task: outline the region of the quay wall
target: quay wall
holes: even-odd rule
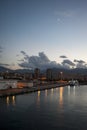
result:
[[[44,85],[40,86],[42,85],[33,87],[28,88],[30,87],[26,88],[28,87],[24,88],[13,88],[2,90],[0,90],[0,97],[3,97],[17,95],[27,93],[33,92],[40,91],[47,89],[56,88],[56,87],[60,87],[64,86],[62,87],[69,85],[66,83],[61,83],[59,84],[54,84]]]

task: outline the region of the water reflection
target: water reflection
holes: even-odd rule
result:
[[[75,97],[75,85],[73,88],[73,94]]]
[[[53,97],[53,93],[54,91],[52,87],[51,92],[51,97]]]
[[[70,94],[70,86],[68,86],[68,97]]]
[[[10,104],[14,106],[15,106],[16,102],[16,96],[7,96],[6,99],[6,103],[8,107]]]
[[[15,100],[16,102],[15,97],[16,96],[12,96],[12,102],[14,106],[16,104]]]
[[[19,129],[24,128],[22,129],[27,129],[31,130],[32,129],[45,130],[46,128],[52,130],[86,130],[87,126],[87,102],[87,84],[86,86],[76,87],[61,87],[57,89],[53,89],[42,91],[38,91],[34,93],[22,95],[12,96],[10,96],[6,98],[1,98],[0,101],[0,110],[1,120],[0,129],[9,129],[14,128],[15,130],[19,128]],[[12,102],[15,102],[15,97],[16,99],[17,105],[15,105],[14,110],[12,105]],[[6,104],[6,100],[7,102],[7,103],[11,107],[7,107]],[[47,95],[46,102],[44,102],[44,99]],[[52,100],[51,98],[52,95]],[[69,97],[68,95],[69,93]],[[75,97],[74,95],[75,93]],[[38,106],[37,104],[38,102]]]
[[[58,87],[54,89],[56,89],[56,91],[58,91]]]
[[[47,102],[47,98],[48,90],[46,88],[45,92],[44,101]]]
[[[37,94],[37,105],[39,108],[40,104],[40,91],[38,91]]]
[[[50,93],[50,99],[53,100],[54,90],[55,89],[51,88]]]
[[[59,98],[59,103],[61,107],[63,104],[63,89],[65,88],[61,87],[60,86],[59,93],[60,97]]]
[[[6,99],[7,106],[9,106],[9,96],[7,96]]]
[[[47,88],[45,91],[45,97],[47,97]]]
[[[68,86],[68,95],[69,97],[72,92],[73,96],[75,96],[75,86],[72,87]]]
[[[38,97],[40,100],[40,91],[38,91]]]

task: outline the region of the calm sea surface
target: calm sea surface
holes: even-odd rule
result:
[[[40,91],[33,93],[9,97],[4,98],[0,98],[0,130],[44,130],[87,130],[87,85],[83,85],[85,86],[75,87],[69,87],[69,86],[52,89],[48,90]]]

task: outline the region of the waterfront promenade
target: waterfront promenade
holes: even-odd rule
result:
[[[66,86],[69,84],[67,83],[57,83],[55,84],[50,84],[44,85],[40,85],[33,87],[19,88],[13,88],[2,90],[0,90],[0,97],[3,97],[17,95],[27,93],[33,92],[40,91],[47,89],[56,88],[57,87]]]

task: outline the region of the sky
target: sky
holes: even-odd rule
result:
[[[87,49],[87,1],[85,0],[0,0],[0,65],[3,66],[13,69],[22,68],[33,68],[38,67],[42,68],[51,67],[68,67],[66,68],[80,67],[84,68],[87,67],[87,55],[86,57]]]

